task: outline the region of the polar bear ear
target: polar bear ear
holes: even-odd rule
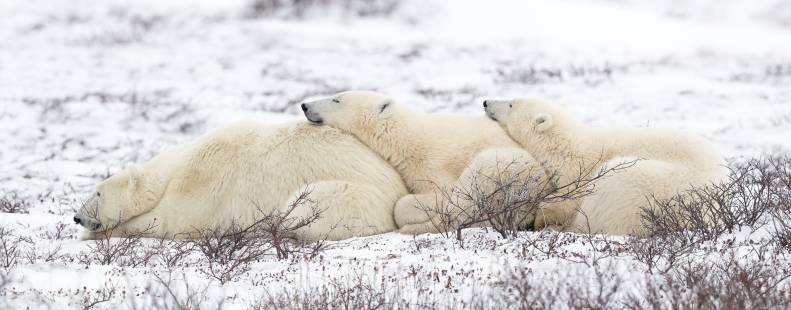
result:
[[[553,119],[551,115],[546,113],[540,113],[534,116],[534,127],[537,132],[542,132],[552,127],[553,123]]]

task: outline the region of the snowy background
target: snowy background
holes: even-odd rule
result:
[[[680,128],[701,134],[715,142],[730,159],[791,152],[791,0],[762,0],[430,1],[287,1],[170,1],[8,0],[0,2],[0,198],[22,205],[24,212],[0,213],[0,225],[22,244],[19,258],[1,269],[6,283],[0,286],[0,307],[19,308],[150,308],[156,299],[165,300],[159,307],[184,308],[182,301],[202,302],[199,308],[246,308],[304,291],[306,297],[322,288],[333,290],[366,287],[392,293],[403,308],[494,307],[480,296],[503,294],[496,300],[520,309],[510,279],[527,277],[537,291],[554,291],[558,301],[568,297],[568,286],[584,287],[592,299],[615,300],[617,296],[646,295],[652,279],[664,277],[630,256],[594,251],[599,244],[628,244],[626,238],[591,239],[574,235],[527,232],[509,241],[482,229],[470,230],[465,244],[438,235],[410,237],[394,233],[333,243],[318,258],[262,259],[235,280],[221,284],[200,272],[201,266],[187,259],[169,269],[154,261],[137,266],[91,260],[91,243],[78,241],[79,229],[70,219],[97,182],[132,163],[145,161],[165,146],[181,143],[219,125],[245,118],[274,122],[302,118],[297,103],[306,98],[351,89],[370,89],[385,92],[422,110],[481,115],[483,98],[540,97],[559,102],[588,124]],[[758,260],[764,259],[754,245],[767,240],[771,226],[730,234],[707,244],[698,261],[727,256]],[[771,249],[775,274],[791,274],[787,250]],[[550,242],[560,237],[560,250],[543,255],[531,241]],[[164,274],[172,278],[176,299],[162,288]],[[601,293],[618,284],[612,296]],[[787,280],[776,288],[789,290]]]

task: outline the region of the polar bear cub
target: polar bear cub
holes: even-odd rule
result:
[[[710,143],[700,137],[676,130],[640,128],[591,128],[573,119],[557,106],[536,100],[517,99],[500,101],[490,100],[484,101],[484,107],[487,115],[499,123],[511,137],[547,166],[547,171],[556,171],[560,178],[559,183],[567,184],[577,178],[587,178],[580,171],[601,171],[597,169],[579,169],[593,164],[605,169],[624,163],[633,163],[596,181],[592,195],[580,198],[575,209],[555,210],[546,213],[546,223],[568,223],[566,230],[581,232],[646,235],[641,220],[642,208],[649,207],[649,198],[666,199],[695,186],[703,186],[724,181],[727,175],[727,170],[724,160]]]
[[[391,164],[400,173],[412,195],[407,195],[398,201],[395,211],[395,219],[402,233],[413,234],[438,232],[444,228],[438,226],[438,220],[434,215],[442,214],[447,218],[459,218],[470,212],[471,205],[460,205],[454,210],[439,210],[448,206],[448,200],[458,199],[444,194],[476,187],[481,191],[494,190],[492,182],[473,182],[487,179],[486,175],[500,173],[505,169],[510,169],[511,174],[526,182],[537,174],[543,176],[543,170],[524,149],[517,144],[496,124],[483,117],[474,117],[458,115],[428,114],[413,110],[384,94],[368,91],[346,91],[321,100],[303,103],[302,108],[307,119],[314,123],[336,127],[353,134]],[[524,222],[532,226],[532,214],[525,214]],[[448,215],[446,211],[456,213]]]
[[[395,201],[407,193],[402,180],[394,169],[354,137],[334,128],[317,126],[304,122],[270,125],[253,122],[243,122],[212,131],[191,142],[162,152],[149,161],[123,170],[98,184],[95,192],[73,219],[88,230],[83,238],[96,238],[98,233],[112,226],[113,236],[123,236],[128,232],[145,230],[158,238],[189,237],[191,233],[207,229],[226,229],[232,224],[246,227],[263,215],[279,210],[284,211],[301,194],[308,193],[308,203],[297,206],[290,215],[294,218],[312,216],[315,210],[321,210],[320,219],[296,232],[298,237],[309,239],[329,238],[334,240],[388,232],[397,229],[392,215]]]

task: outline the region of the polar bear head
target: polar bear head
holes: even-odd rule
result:
[[[371,91],[346,91],[334,95],[324,99],[302,103],[301,107],[307,119],[311,122],[317,124],[323,124],[338,128],[353,133],[358,133],[367,128],[374,128],[381,124],[392,116],[394,106],[392,98],[384,94]]]
[[[513,139],[524,146],[540,145],[545,141],[555,141],[566,136],[575,124],[560,107],[534,99],[515,99],[511,100],[485,100],[483,104],[487,116],[498,122]]]
[[[75,222],[92,231],[111,229],[123,223],[136,216],[148,211],[155,206],[159,198],[150,181],[137,167],[131,167],[120,172],[99,183],[91,197],[86,200],[81,208],[73,218]]]

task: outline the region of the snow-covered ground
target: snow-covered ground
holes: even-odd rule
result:
[[[132,163],[144,161],[164,147],[187,140],[211,128],[243,118],[273,122],[301,118],[297,104],[303,99],[349,89],[372,89],[388,93],[422,110],[481,115],[481,99],[521,96],[540,97],[559,102],[588,124],[680,128],[705,135],[732,158],[791,153],[791,4],[783,0],[673,1],[669,0],[447,1],[308,1],[322,4],[254,11],[251,1],[72,0],[68,1],[8,0],[0,2],[0,195],[18,195],[14,200],[29,203],[29,213],[0,213],[0,225],[23,238],[25,257],[13,268],[0,269],[9,283],[0,287],[0,308],[81,308],[109,295],[109,301],[94,305],[99,308],[150,308],[146,294],[169,296],[153,274],[163,277],[165,267],[154,262],[136,267],[80,261],[91,253],[91,243],[78,241],[78,228],[70,218],[98,181]],[[588,238],[561,233],[561,251],[572,259],[539,253],[528,241],[549,236],[529,231],[509,241],[483,229],[468,230],[465,244],[438,235],[410,237],[394,233],[333,243],[319,258],[278,260],[273,257],[254,263],[249,271],[225,284],[210,279],[190,259],[167,271],[179,296],[195,290],[204,309],[222,301],[227,308],[247,308],[284,290],[308,292],[317,287],[368,285],[395,287],[403,307],[491,307],[481,297],[498,290],[515,309],[521,306],[504,289],[512,278],[526,272],[539,289],[606,286],[616,282],[622,289],[607,299],[639,291],[654,276],[637,259],[590,250],[604,243],[628,243],[624,238]],[[700,261],[730,255],[745,259],[764,259],[749,246],[767,240],[771,226],[727,235],[708,245],[714,254],[701,252]],[[774,255],[777,272],[790,274],[791,259]],[[596,281],[602,270],[608,270],[608,281]],[[787,281],[777,288],[789,290]]]

